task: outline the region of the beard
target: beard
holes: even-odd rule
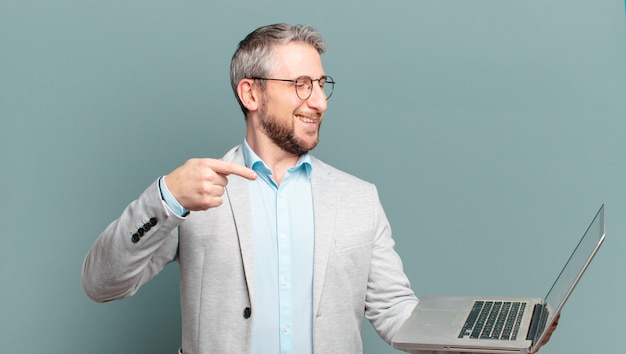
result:
[[[293,121],[282,123],[275,115],[267,113],[267,108],[263,107],[260,112],[261,118],[262,126],[266,134],[278,147],[287,152],[294,155],[300,155],[309,151],[315,148],[319,140],[319,129],[321,126],[321,121],[319,122],[318,129],[315,133],[318,137],[311,143],[308,143],[296,137],[294,123]]]

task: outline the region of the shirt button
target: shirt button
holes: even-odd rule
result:
[[[287,287],[289,283],[287,280],[283,280],[282,279],[281,284],[283,287]]]
[[[287,235],[283,233],[282,232],[279,236],[281,240],[285,240],[287,239]]]
[[[289,327],[285,325],[285,326],[282,327],[282,331],[285,333],[288,333],[289,331]]]

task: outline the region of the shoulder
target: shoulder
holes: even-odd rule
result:
[[[328,164],[313,156],[311,156],[311,161],[313,174],[321,178],[328,178],[337,183],[344,184],[348,184],[353,189],[358,188],[362,188],[375,191],[376,189],[374,184],[361,178],[344,171]]]

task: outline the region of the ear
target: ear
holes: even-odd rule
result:
[[[259,100],[260,96],[258,88],[254,83],[253,79],[243,78],[238,84],[237,89],[237,93],[240,100],[244,106],[249,111],[256,111],[259,106]]]

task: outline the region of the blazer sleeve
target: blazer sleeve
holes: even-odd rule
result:
[[[93,301],[104,302],[128,297],[136,293],[140,287],[148,282],[170,262],[176,260],[178,248],[178,225],[186,219],[173,214],[162,200],[158,186],[158,181],[154,181],[137,199],[127,206],[118,219],[114,221],[99,235],[86,255],[83,263],[82,274],[82,284],[85,292]]]
[[[368,281],[365,315],[377,332],[387,343],[391,343],[392,338],[410,315],[417,304],[418,300],[412,289],[409,281],[403,270],[403,265],[400,257],[395,250],[395,243],[392,237],[391,228],[379,199],[375,186],[374,227],[375,233],[372,247],[371,266]]]

